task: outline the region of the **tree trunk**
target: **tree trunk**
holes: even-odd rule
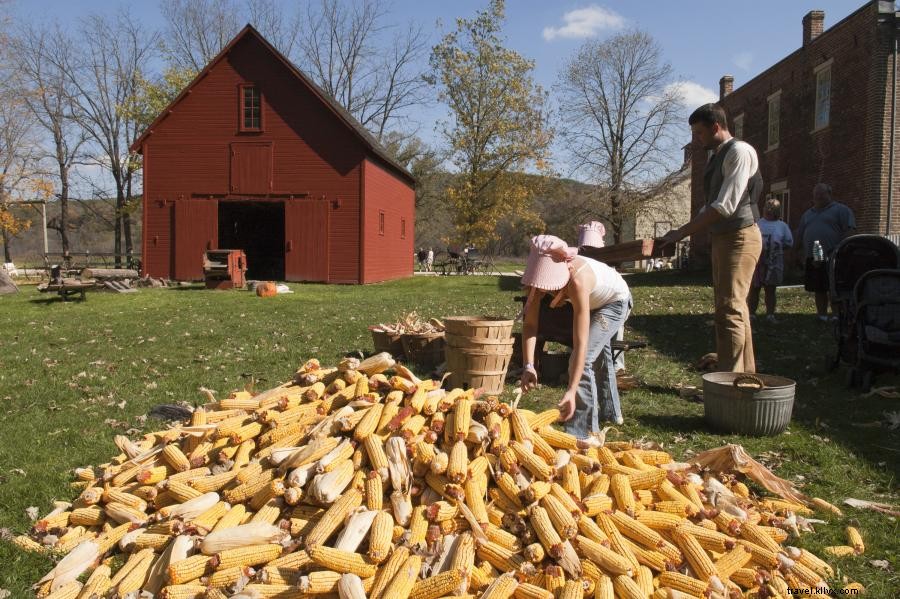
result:
[[[123,219],[123,209],[124,199],[120,190],[117,193],[115,217],[114,245],[115,265],[116,268],[122,268],[122,241]]]
[[[63,253],[67,253],[70,249],[69,245],[69,241],[67,233],[68,229],[68,197],[69,191],[68,178],[64,168],[61,167],[60,171],[61,185],[61,192],[59,196],[60,208],[60,238]]]
[[[13,262],[10,251],[10,240],[8,232],[5,228],[2,231],[2,238],[4,249],[4,262],[9,263]]]

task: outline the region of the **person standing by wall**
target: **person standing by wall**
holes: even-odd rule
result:
[[[757,205],[763,186],[756,152],[751,145],[733,138],[729,130],[725,111],[719,104],[702,105],[689,116],[694,141],[705,150],[713,152],[707,164],[704,175],[705,206],[689,223],[667,233],[663,238],[663,244],[675,243],[688,236],[709,231],[711,235],[712,273],[715,302],[715,327],[718,364],[721,371],[752,372],[756,370],[747,298],[753,273],[762,249],[761,233],[756,223],[759,217]]]
[[[854,214],[849,207],[833,199],[831,186],[825,183],[817,183],[813,189],[813,204],[802,216],[796,234],[796,244],[800,251],[798,259],[805,262],[805,290],[814,293],[818,318],[822,321],[828,321],[829,289],[827,261],[839,243],[854,232],[856,226]],[[813,250],[817,241],[822,249],[822,259],[817,259]]]
[[[775,323],[776,295],[776,287],[782,283],[784,270],[784,250],[792,247],[793,239],[790,229],[785,222],[781,220],[782,209],[781,204],[777,199],[771,198],[766,201],[764,211],[764,217],[758,221],[763,241],[763,250],[755,271],[747,301],[751,317],[755,316],[759,301],[760,289],[765,288],[766,321]]]

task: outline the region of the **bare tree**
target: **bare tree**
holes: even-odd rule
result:
[[[19,75],[23,91],[21,96],[27,108],[34,118],[38,127],[44,131],[49,141],[49,146],[40,158],[52,164],[53,175],[58,181],[59,216],[58,220],[60,239],[63,252],[69,252],[69,199],[71,192],[71,170],[82,161],[86,134],[73,117],[73,104],[74,86],[65,69],[65,63],[73,50],[71,38],[57,26],[39,28],[25,25],[11,41],[9,47],[14,65]]]
[[[97,150],[96,163],[107,169],[115,184],[116,210],[116,226],[114,240],[114,250],[117,266],[121,265],[123,235],[125,255],[131,257],[134,251],[131,226],[131,211],[135,208],[134,199],[135,175],[140,170],[141,161],[128,149],[140,133],[140,123],[125,109],[137,93],[141,70],[152,57],[158,40],[157,33],[148,33],[142,25],[123,12],[114,17],[95,15],[87,17],[82,23],[80,31],[83,42],[78,51],[67,57],[64,68],[71,84],[77,91],[74,114]]]
[[[297,51],[300,32],[302,26],[300,12],[296,10],[289,11],[285,10],[283,1],[275,0],[247,0],[246,5],[249,21],[259,32],[283,54],[289,58],[293,57]]]
[[[38,156],[35,140],[31,138],[35,119],[23,100],[18,79],[15,72],[6,72],[0,83],[0,235],[4,248],[4,262],[12,262],[10,242],[12,236],[27,227],[27,221],[20,217],[16,217],[10,210],[15,199],[16,191],[23,192],[22,186],[30,178],[34,176]]]
[[[161,48],[169,63],[181,69],[199,71],[212,60],[240,29],[239,9],[234,0],[161,0],[160,7],[166,26],[161,39]]]
[[[609,222],[616,243],[622,241],[626,223],[647,207],[648,201],[668,185],[666,174],[672,169],[674,153],[678,146],[674,143],[675,125],[680,123],[682,109],[679,86],[674,82],[671,66],[662,60],[660,49],[652,37],[642,31],[629,31],[603,41],[591,40],[582,45],[561,72],[558,89],[565,147],[571,156],[573,171],[585,175],[595,186],[595,215]]]
[[[427,49],[427,37],[420,27],[410,24],[402,32],[384,24],[387,14],[376,0],[354,0],[345,4],[335,0],[322,0],[318,5],[310,4],[299,44],[299,64],[310,76],[380,140],[391,129],[397,129],[396,124],[410,108],[421,103],[427,87],[417,61]],[[392,41],[387,43],[385,37],[390,37]]]

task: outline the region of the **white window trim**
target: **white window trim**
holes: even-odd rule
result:
[[[785,180],[774,182],[770,185],[770,192],[774,193],[783,191],[787,189],[787,180]]]
[[[826,61],[814,67],[813,71],[816,75],[820,71],[831,67],[835,59],[831,58]]]
[[[833,57],[829,59],[813,68],[815,93],[816,95],[814,99],[815,104],[813,113],[814,117],[814,127],[810,133],[816,133],[829,127],[831,122],[831,85],[829,89],[829,116],[828,123],[818,127],[815,125],[816,119],[816,113],[818,102],[817,91],[818,93],[818,87],[817,82],[819,73],[827,69],[830,71],[834,61]],[[832,84],[833,82],[833,72],[832,74]]]
[[[766,120],[767,128],[766,130],[767,134],[767,144],[769,144],[770,130],[771,125],[769,121],[770,115],[770,107],[773,100],[777,99],[779,103],[778,116],[778,128],[779,132],[778,137],[778,141],[774,144],[768,145],[766,152],[771,151],[779,148],[780,144],[780,128],[781,106],[780,104],[781,100],[782,90],[780,89],[767,97],[767,122]]]

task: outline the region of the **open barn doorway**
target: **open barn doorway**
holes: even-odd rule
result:
[[[219,249],[242,249],[246,255],[248,268],[245,278],[255,280],[285,280],[285,226],[284,203],[280,201],[219,201]]]

